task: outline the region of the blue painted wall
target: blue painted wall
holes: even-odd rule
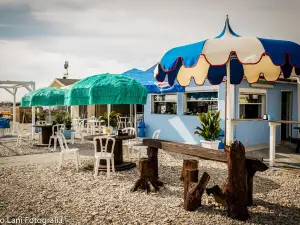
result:
[[[148,95],[148,99],[144,109],[144,117],[146,125],[146,136],[151,137],[155,130],[160,129],[161,133],[160,138],[162,139],[182,142],[186,142],[195,144],[200,143],[201,138],[194,134],[195,127],[199,125],[199,120],[197,116],[183,115],[183,93],[178,93],[178,102],[177,115],[169,115],[151,114],[151,102],[150,95]],[[251,146],[259,144],[265,144],[269,143],[269,127],[268,122],[260,121],[251,122],[247,121],[241,121],[235,126],[234,133],[235,140],[239,140],[246,146]],[[293,94],[293,105],[292,120],[298,120],[297,115],[297,85],[276,83],[274,88],[270,89],[267,89],[267,106],[266,113],[271,114],[274,120],[279,120],[281,113],[281,90],[291,90]],[[221,126],[224,130],[225,106],[225,85],[221,84],[219,87],[219,109],[221,112]],[[244,80],[240,85],[235,86],[235,117],[238,118],[238,94],[239,88],[250,88],[249,84]],[[276,140],[280,142],[280,125],[277,128],[277,135]],[[296,137],[297,131],[293,131],[293,136]],[[210,85],[207,81],[203,86],[208,86]],[[190,87],[195,87],[195,83],[191,83]],[[245,142],[247,138],[248,143]]]
[[[151,98],[149,94],[144,110],[144,118],[146,125],[146,136],[151,137],[155,130],[160,129],[161,131],[160,138],[162,139],[175,141],[182,142],[186,142],[195,144],[200,143],[200,138],[198,135],[194,135],[195,128],[199,125],[199,119],[197,116],[187,115],[183,115],[183,97],[184,93],[178,93],[177,115],[171,115],[151,114]],[[219,87],[219,108],[221,111],[221,126],[224,130],[225,106],[224,96],[225,90],[225,85],[221,84]],[[191,83],[190,87],[196,87],[195,83]],[[203,86],[208,86],[210,85],[207,81]]]
[[[270,131],[268,122],[260,121],[251,122],[247,121],[240,121],[235,127],[234,136],[235,140],[239,140],[246,146],[251,146],[259,144],[264,144],[269,143],[269,139]],[[266,95],[266,113],[271,115],[273,120],[281,120],[281,90],[287,90],[292,91],[292,121],[298,121],[297,110],[297,85],[292,84],[276,83],[274,87],[270,89],[266,89],[267,94]],[[239,88],[250,88],[250,85],[244,80],[241,84],[235,87],[235,117],[238,118],[238,94]],[[277,142],[281,140],[281,126],[276,126],[276,140]],[[293,130],[293,137],[297,137],[297,130]],[[246,143],[246,139],[248,139],[248,143]]]

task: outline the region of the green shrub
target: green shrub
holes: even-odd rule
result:
[[[117,123],[118,121],[117,117],[121,115],[120,113],[117,113],[113,111],[111,112],[110,113],[110,126],[113,127],[117,127]],[[107,113],[104,113],[104,116],[100,116],[99,118],[100,122],[101,120],[105,121],[106,126],[108,126],[108,122]]]

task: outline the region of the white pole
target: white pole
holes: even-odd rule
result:
[[[13,89],[13,133],[17,132],[16,131],[16,97],[17,89],[15,86]]]
[[[50,124],[52,119],[51,116],[51,107],[49,105],[49,122]]]
[[[132,104],[128,105],[130,106],[130,115],[129,119],[130,117],[130,122],[132,123],[135,121],[132,121],[133,115],[133,105]],[[132,128],[132,125],[131,126]],[[134,126],[133,125],[133,127],[134,127]]]
[[[34,140],[35,134],[35,126],[34,128],[35,122],[35,107],[32,107],[32,140]]]
[[[35,134],[35,129],[34,124],[35,126],[35,107],[32,107],[32,140],[34,140]],[[35,84],[33,84],[32,87],[32,91],[35,90]]]
[[[228,117],[224,119],[226,119],[226,145],[230,145],[233,141],[232,121],[232,111],[231,113],[232,108],[232,104],[233,104],[231,94],[232,96],[231,90],[230,77],[230,60],[229,60],[226,65],[226,80],[227,84],[226,86],[227,90],[226,103],[226,117]]]
[[[130,106],[130,117],[131,119],[133,112],[132,114],[133,109],[132,104],[128,105]]]
[[[135,137],[137,137],[137,108],[135,103],[134,106],[134,110],[135,116],[134,123],[135,133]]]
[[[270,130],[270,139],[269,156],[269,166],[272,167],[274,166],[275,162],[276,140],[276,126],[279,126],[280,124],[281,123],[269,122]]]
[[[110,131],[110,118],[111,106],[109,103],[107,106],[107,112],[108,124],[108,128]]]

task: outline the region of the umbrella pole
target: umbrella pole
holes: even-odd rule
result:
[[[34,126],[36,122],[35,119],[35,107],[32,107],[32,140],[34,140],[35,136],[35,127]]]
[[[137,108],[135,103],[134,106],[134,115],[135,113],[134,123],[135,133],[135,137],[137,137]]]
[[[227,81],[227,77],[226,75],[225,88],[225,129],[224,142],[226,146],[227,143],[227,84],[228,86]]]
[[[232,119],[231,104],[235,104],[232,102],[231,101],[231,93],[230,74],[230,58],[229,60],[226,64],[226,102],[226,136],[226,145],[230,145],[231,144],[233,140],[232,133]]]
[[[110,130],[110,118],[111,105],[109,103],[107,106],[107,112],[108,124],[108,128],[106,129]],[[110,132],[109,130],[109,135],[110,133]]]
[[[51,107],[49,105],[49,122],[50,124],[52,119],[51,116]]]

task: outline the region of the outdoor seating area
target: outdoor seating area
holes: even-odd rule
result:
[[[69,62],[65,61],[63,78],[55,78],[47,87],[48,71],[44,71],[45,81],[0,81],[0,88],[13,97],[13,103],[2,102],[0,108],[0,224],[215,224],[300,224],[300,45],[290,40],[260,38],[248,34],[256,30],[241,29],[247,36],[238,35],[231,27],[228,14],[218,36],[204,37],[215,29],[208,29],[214,23],[207,18],[202,36],[203,40],[195,43],[174,47],[166,51],[171,45],[185,42],[177,38],[191,28],[185,29],[194,19],[191,8],[187,12],[192,16],[186,21],[182,18],[176,21],[172,14],[181,15],[190,4],[182,4],[177,11],[170,11],[168,21],[161,21],[160,15],[165,11],[160,8],[169,6],[153,6],[155,18],[151,15],[147,16],[147,28],[161,39],[159,45],[143,46],[149,50],[142,50],[133,44],[147,34],[137,35],[140,30],[126,34],[125,29],[109,26],[101,26],[99,45],[89,46],[95,37],[89,31],[90,27],[97,31],[93,23],[95,12],[86,5],[82,7],[79,3],[61,4],[60,9],[72,6],[72,13],[65,13],[66,19],[78,11],[84,11],[90,14],[91,25],[87,27],[83,21],[74,28],[74,39],[86,38],[81,44],[80,55],[97,49],[101,50],[83,60],[81,56],[74,57],[75,46],[70,42],[70,49],[60,46],[76,65],[69,71]],[[44,27],[63,12],[43,15],[43,11],[35,12],[39,5],[32,6],[28,3],[29,14],[34,16],[32,20],[41,20],[34,28]],[[158,50],[164,54],[150,69],[131,69],[119,74],[136,62],[142,62],[141,54],[149,57],[148,63],[156,57]],[[124,18],[132,16],[131,26],[136,26],[134,20],[136,15],[126,14],[126,10],[107,9],[115,20],[121,13]],[[114,37],[121,29],[126,42],[133,54],[123,54],[122,41]],[[51,46],[44,46],[49,56],[59,56]],[[114,58],[109,53],[118,49],[123,58]],[[43,54],[30,45],[37,61]],[[108,60],[103,62],[93,61],[104,55]],[[104,9],[101,13],[109,23],[108,15]],[[74,73],[76,79],[68,79],[69,73]],[[171,44],[163,42],[165,34]],[[44,62],[54,63],[51,57]],[[195,40],[192,31],[189,40]],[[66,25],[57,19],[62,28]],[[3,28],[13,29],[4,23]],[[149,46],[153,47],[156,53],[150,51]],[[113,49],[108,40],[114,42]],[[267,26],[275,27],[270,21]],[[46,8],[51,8],[51,0]],[[24,92],[16,92],[22,87]],[[103,42],[108,45],[100,48]],[[151,24],[156,26],[152,31]]]

